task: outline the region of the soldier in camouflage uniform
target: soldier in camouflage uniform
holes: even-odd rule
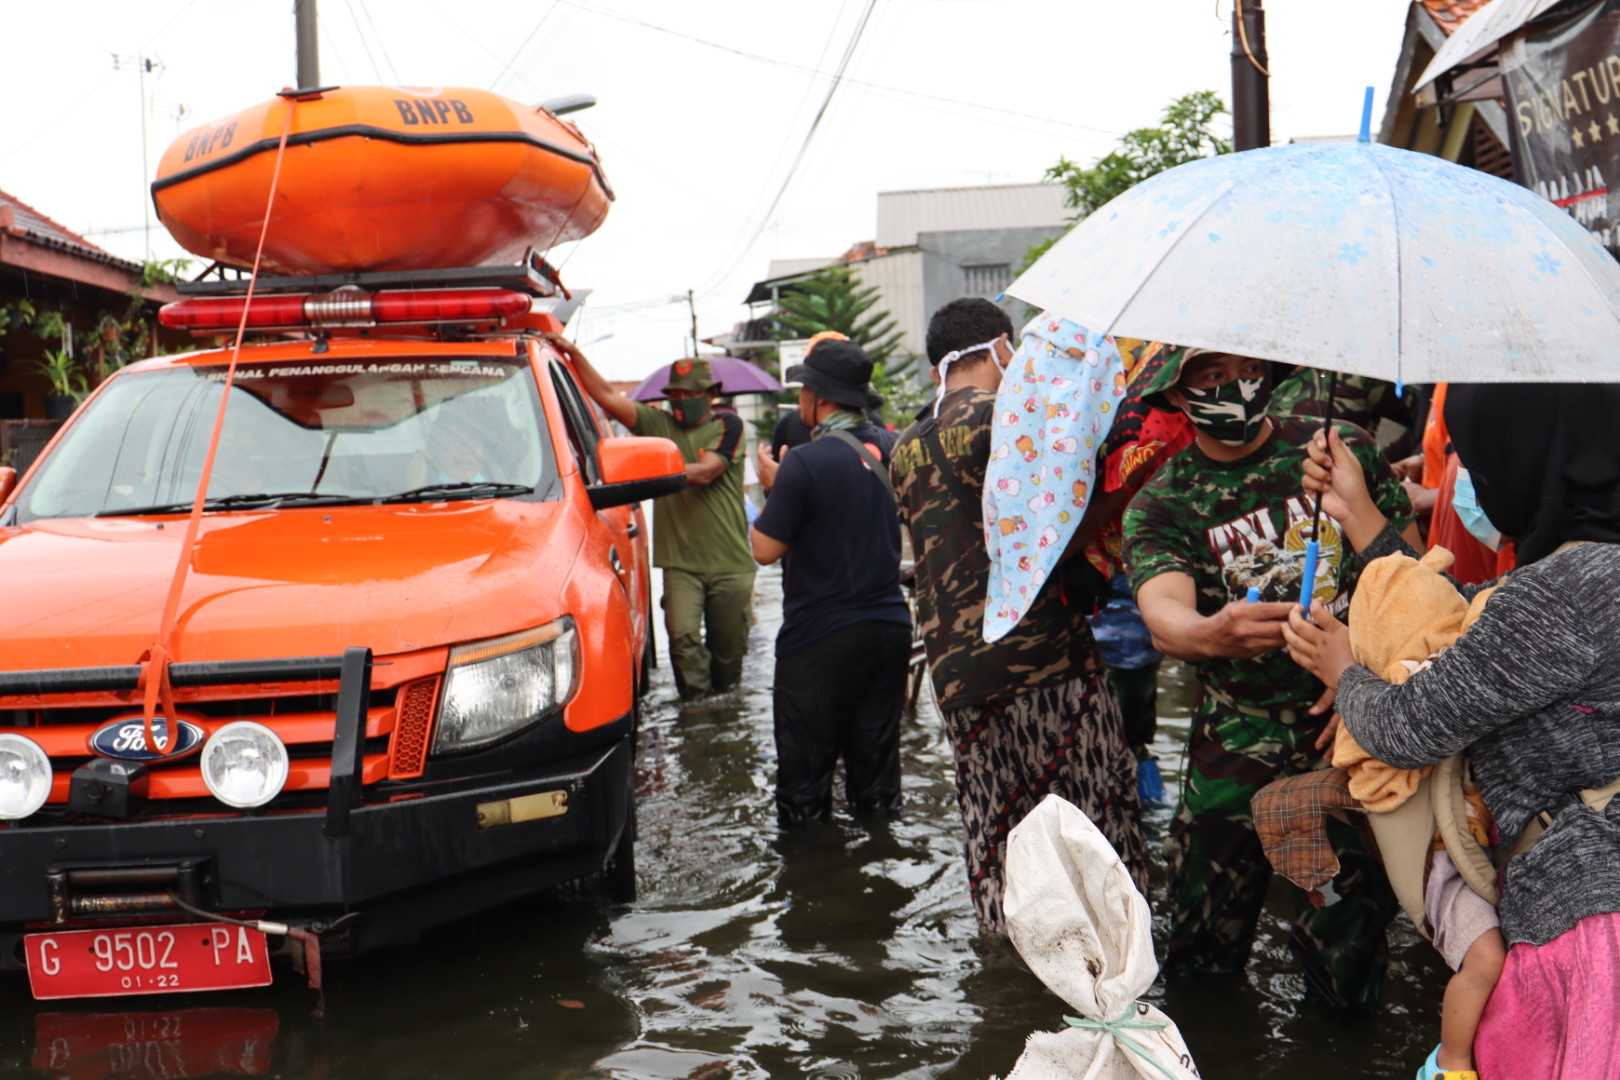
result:
[[[1254,829],[1249,803],[1255,791],[1272,780],[1321,766],[1318,742],[1329,714],[1321,683],[1291,661],[1281,646],[1281,625],[1298,600],[1314,507],[1301,490],[1305,446],[1320,422],[1268,414],[1269,380],[1264,361],[1187,349],[1165,365],[1150,388],[1193,420],[1196,440],[1149,481],[1125,513],[1125,555],[1143,616],[1163,651],[1194,664],[1202,693],[1190,734],[1182,791],[1169,843],[1171,923],[1165,970],[1173,974],[1242,972],[1272,873]],[[1290,943],[1313,991],[1329,1004],[1369,1007],[1376,1004],[1386,960],[1384,929],[1396,907],[1381,868],[1348,827],[1335,840],[1343,872],[1332,884],[1343,900],[1315,910],[1297,888],[1295,924]],[[1357,570],[1335,521],[1321,519],[1320,561],[1313,595],[1338,615],[1346,610]],[[1365,431],[1342,423],[1337,427],[1363,464],[1376,503],[1399,528],[1410,529],[1411,513],[1404,492]],[[1250,588],[1259,589],[1258,602],[1247,601]]]
[[[1011,321],[999,307],[984,299],[963,299],[944,306],[930,321],[926,350],[944,384],[936,422],[931,402],[901,436],[891,456],[891,475],[915,557],[915,605],[947,738],[953,747],[971,898],[982,927],[1005,934],[1002,906],[1003,864],[1009,831],[1049,793],[1058,794],[1086,812],[1115,847],[1145,892],[1146,864],[1132,754],[1088,624],[1091,604],[1066,594],[1056,574],[1012,633],[989,645],[982,633],[989,560],[983,535],[981,498],[990,448],[992,415],[1002,368],[1011,357]]]

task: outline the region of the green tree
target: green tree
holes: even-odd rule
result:
[[[884,397],[886,418],[895,423],[905,422],[926,394],[916,383],[918,357],[900,351],[902,336],[895,319],[886,310],[878,309],[879,289],[861,284],[848,267],[837,266],[821,270],[780,293],[777,299],[774,334],[777,340],[803,339],[825,330],[838,331],[862,347],[874,361],[873,388]]]
[[[1221,98],[1213,91],[1199,91],[1180,96],[1164,109],[1160,126],[1134,130],[1121,137],[1118,148],[1086,167],[1064,157],[1046,171],[1044,179],[1061,183],[1066,189],[1065,204],[1076,211],[1069,220],[1071,227],[1126,190],[1152,176],[1186,162],[1232,151],[1231,140],[1217,135],[1212,126],[1216,117],[1229,112]],[[1055,242],[1056,237],[1030,249],[1025,258],[1025,269]]]

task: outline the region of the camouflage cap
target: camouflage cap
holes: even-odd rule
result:
[[[1171,349],[1165,354],[1163,363],[1157,370],[1148,374],[1140,389],[1140,396],[1145,400],[1175,386],[1185,363],[1194,357],[1212,351],[1206,349],[1191,347],[1177,347]],[[1150,405],[1158,403],[1150,401]]]
[[[714,378],[708,361],[700,358],[687,358],[675,361],[670,367],[664,390],[677,389],[701,392],[709,390],[719,385],[719,381]]]

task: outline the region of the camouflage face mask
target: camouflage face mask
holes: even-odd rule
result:
[[[1225,445],[1240,446],[1254,439],[1260,432],[1271,397],[1270,379],[1266,378],[1243,380],[1236,380],[1214,387],[1201,389],[1183,388],[1185,403],[1183,410],[1193,424],[1201,431]]]

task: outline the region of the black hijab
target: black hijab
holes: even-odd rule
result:
[[[1469,470],[1480,507],[1498,530],[1516,541],[1518,565],[1530,564],[1570,540],[1620,542],[1620,384],[1453,384],[1447,392],[1444,418],[1462,466]]]

